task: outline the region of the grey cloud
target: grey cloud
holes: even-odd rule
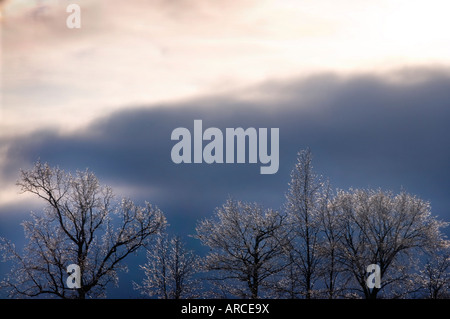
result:
[[[435,214],[450,221],[450,165],[450,125],[450,73],[437,69],[415,69],[411,77],[408,69],[397,74],[409,81],[396,82],[368,74],[344,78],[331,74],[324,74],[309,78],[278,82],[270,82],[233,95],[216,96],[183,102],[169,107],[133,108],[112,114],[94,122],[84,130],[70,136],[61,136],[51,131],[40,131],[32,135],[8,141],[9,148],[4,172],[17,172],[19,163],[31,163],[38,158],[71,170],[88,167],[98,174],[101,180],[142,189],[143,199],[150,200],[166,210],[170,224],[191,234],[197,218],[208,215],[230,195],[242,199],[261,202],[274,207],[281,206],[298,149],[310,147],[315,157],[315,169],[329,179],[334,187],[383,187],[398,191],[401,187],[432,202]],[[217,127],[223,130],[227,127],[280,127],[280,169],[276,175],[259,175],[259,164],[185,164],[177,165],[171,162],[170,151],[174,143],[169,137],[175,127],[186,127],[192,130],[194,119],[202,119],[204,127]],[[263,98],[242,99],[246,93]]]

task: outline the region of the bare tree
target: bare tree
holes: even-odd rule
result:
[[[285,244],[283,232],[284,218],[279,212],[269,209],[265,210],[257,204],[246,203],[229,199],[223,206],[217,209],[215,218],[202,220],[196,228],[197,236],[203,244],[209,247],[210,251],[205,260],[205,269],[216,273],[214,279],[224,283],[221,287],[228,293],[243,298],[261,298],[263,288],[270,284],[270,280],[287,265],[279,259],[285,255],[284,248]],[[225,283],[232,283],[228,287]]]
[[[166,234],[159,236],[155,244],[150,246],[147,252],[147,263],[140,268],[146,273],[142,285],[134,284],[135,288],[141,291],[141,293],[147,296],[163,299],[177,299],[194,298],[199,296],[201,292],[201,281],[193,278],[200,268],[200,258],[192,251],[186,250],[180,237],[176,236],[170,239]]]
[[[349,279],[348,275],[345,273],[343,265],[339,262],[339,246],[343,235],[343,231],[340,226],[339,218],[340,218],[333,206],[333,195],[329,183],[326,183],[325,191],[320,203],[319,214],[319,218],[321,233],[319,252],[321,260],[320,271],[320,278],[323,283],[324,287],[323,291],[321,295],[329,299],[338,298],[344,296]]]
[[[334,201],[335,208],[339,216],[339,221],[342,232],[339,254],[340,261],[347,271],[358,284],[357,291],[363,292],[365,298],[376,298],[379,292],[394,284],[399,285],[408,278],[410,269],[418,259],[418,255],[421,251],[442,245],[443,238],[440,229],[446,225],[431,216],[429,203],[403,192],[397,195],[379,190],[351,190],[347,192],[339,191]],[[378,264],[381,271],[381,288],[376,288],[369,289],[366,284],[367,275],[366,269],[369,264]]]
[[[285,207],[287,215],[287,222],[291,239],[290,252],[290,259],[292,263],[290,272],[294,275],[291,279],[297,281],[296,283],[290,283],[289,287],[298,287],[299,291],[290,293],[291,297],[298,296],[303,296],[308,299],[314,296],[314,283],[318,280],[321,255],[319,251],[321,238],[321,228],[320,215],[321,203],[326,190],[325,183],[322,178],[313,171],[312,162],[312,154],[309,149],[298,152],[297,162],[291,173],[291,180],[289,184],[289,190],[286,196],[286,202]]]
[[[130,199],[124,199],[118,203],[114,201],[112,189],[101,185],[95,175],[89,171],[79,171],[73,176],[56,167],[52,168],[47,164],[37,162],[32,170],[21,172],[21,177],[18,183],[22,191],[34,194],[47,203],[42,214],[32,213],[32,220],[22,223],[28,240],[22,254],[18,252],[13,244],[3,239],[0,246],[5,258],[13,262],[13,268],[10,275],[2,282],[2,287],[8,289],[11,296],[28,297],[48,295],[63,298],[75,298],[98,297],[104,295],[107,284],[118,282],[117,271],[125,268],[124,259],[148,243],[152,236],[160,232],[165,226],[166,222],[162,212],[147,202],[144,207],[136,206]],[[81,288],[74,290],[66,286],[67,273],[65,268],[70,264],[76,264],[80,267],[81,277]]]
[[[448,241],[445,243],[446,247],[440,247],[430,253],[425,264],[418,274],[413,277],[413,283],[417,288],[417,290],[423,292],[423,297],[431,299],[441,299],[450,298],[450,246]]]

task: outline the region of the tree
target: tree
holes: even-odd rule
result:
[[[31,297],[44,295],[65,298],[80,298],[104,296],[107,284],[118,282],[117,271],[125,268],[124,259],[148,243],[153,235],[157,234],[165,227],[166,221],[162,212],[147,202],[144,207],[137,206],[128,198],[116,203],[111,187],[101,186],[95,175],[88,170],[78,171],[74,177],[61,169],[37,162],[31,171],[21,171],[21,178],[17,183],[22,191],[34,194],[46,203],[43,213],[31,213],[32,220],[23,222],[26,237],[28,241],[22,254],[16,251],[14,244],[2,239],[1,248],[4,253],[4,258],[13,262],[13,268],[10,275],[2,282],[2,287],[8,290],[11,296]],[[81,279],[81,288],[74,290],[66,287],[66,267],[70,264],[76,264],[80,267]]]
[[[203,244],[211,249],[205,260],[205,269],[216,274],[213,279],[224,284],[220,285],[226,292],[239,297],[255,299],[261,297],[263,288],[267,288],[271,281],[286,265],[280,260],[285,254],[283,247],[285,247],[283,229],[285,219],[279,212],[269,209],[265,210],[259,205],[229,199],[222,207],[217,208],[215,218],[202,220],[196,228],[197,236]],[[230,286],[225,285],[230,282]]]
[[[312,154],[309,149],[298,152],[297,162],[291,173],[291,179],[285,205],[290,236],[290,259],[292,263],[291,267],[290,274],[294,275],[290,280],[289,287],[298,287],[298,291],[290,291],[291,297],[302,296],[308,299],[312,297],[314,285],[319,275],[319,270],[321,259],[321,255],[319,251],[321,238],[320,232],[321,230],[320,213],[322,201],[327,189],[326,184],[321,177],[316,174],[313,170],[312,163]]]
[[[340,297],[344,295],[349,279],[345,273],[342,265],[339,260],[339,247],[342,237],[343,231],[340,226],[339,218],[340,218],[333,206],[333,195],[328,183],[326,183],[325,192],[320,202],[319,215],[319,220],[321,233],[321,237],[319,251],[321,262],[319,273],[319,278],[323,281],[324,289],[322,295],[328,299],[332,299]]]
[[[411,267],[419,260],[418,256],[421,251],[430,250],[441,245],[444,239],[440,229],[445,226],[445,223],[438,221],[431,215],[429,203],[404,192],[397,195],[379,190],[368,190],[352,189],[348,191],[339,191],[334,200],[334,208],[339,215],[339,226],[342,231],[339,248],[339,260],[347,272],[351,274],[358,285],[357,291],[363,292],[365,298],[376,298],[380,291],[395,283],[399,285],[409,277]],[[366,284],[367,275],[366,269],[369,264],[378,264],[381,272],[381,288],[368,288]]]
[[[415,286],[424,293],[424,298],[435,299],[441,299],[450,298],[450,246],[448,241],[445,243],[446,247],[440,247],[430,253],[424,266],[419,273],[415,275],[413,281]]]
[[[157,297],[161,299],[175,299],[194,298],[199,296],[201,284],[199,280],[193,278],[200,268],[200,258],[191,251],[186,250],[180,237],[176,236],[170,239],[164,234],[159,236],[155,244],[150,246],[147,252],[147,263],[140,268],[144,270],[146,276],[142,285],[134,284],[135,288],[141,291],[142,294],[152,297]]]

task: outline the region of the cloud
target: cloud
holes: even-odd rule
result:
[[[153,105],[160,102],[174,101],[241,88],[270,79],[312,74],[324,70],[344,72],[359,72],[363,70],[384,70],[401,65],[428,63],[448,63],[449,49],[448,20],[445,16],[447,4],[442,0],[422,0],[404,5],[393,5],[391,1],[377,1],[377,4],[352,0],[338,1],[283,1],[229,0],[207,1],[185,0],[180,1],[100,0],[80,2],[82,13],[82,28],[75,30],[66,28],[67,0],[10,0],[3,5],[2,33],[3,87],[1,135],[13,135],[25,131],[29,132],[51,125],[65,131],[78,128],[99,116],[119,110],[125,105]]]
[[[181,102],[177,104],[130,108],[96,120],[84,129],[70,135],[61,135],[57,131],[45,130],[4,141],[8,145],[2,173],[9,182],[16,176],[19,166],[26,167],[39,158],[69,170],[90,168],[105,182],[115,186],[128,196],[149,200],[170,211],[171,223],[182,225],[187,218],[191,227],[197,218],[208,215],[230,195],[276,207],[282,204],[289,179],[289,173],[295,161],[296,151],[310,146],[315,157],[316,170],[330,179],[334,187],[382,187],[398,190],[402,187],[431,201],[436,213],[448,220],[450,177],[449,123],[450,73],[437,67],[401,70],[384,76],[365,75],[341,77],[331,73],[297,80],[267,82],[244,91]],[[173,164],[170,157],[170,151],[175,142],[170,140],[171,131],[177,127],[186,127],[192,130],[194,119],[203,119],[203,127],[217,127],[223,130],[227,127],[278,127],[280,131],[280,169],[276,175],[259,175],[259,164]]]

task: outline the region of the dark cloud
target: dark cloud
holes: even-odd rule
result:
[[[331,180],[333,186],[341,188],[356,187],[383,187],[397,191],[403,188],[432,202],[435,214],[450,221],[450,165],[450,125],[450,74],[438,69],[413,69],[390,74],[386,77],[367,75],[341,77],[331,74],[324,74],[309,78],[282,82],[268,82],[248,90],[229,95],[209,97],[168,106],[134,108],[116,113],[96,121],[83,130],[66,137],[52,131],[40,131],[32,135],[8,141],[9,147],[4,174],[17,175],[19,163],[31,163],[37,159],[71,170],[89,168],[96,172],[102,181],[113,185],[130,186],[138,200],[150,200],[164,209],[173,228],[192,234],[197,219],[208,215],[230,195],[240,199],[260,202],[275,207],[282,205],[289,177],[298,150],[309,146],[314,153],[316,170]],[[280,169],[276,175],[259,175],[260,164],[173,164],[170,157],[170,151],[175,142],[170,140],[171,131],[177,127],[186,127],[192,130],[194,119],[202,119],[204,129],[213,126],[223,130],[227,127],[278,127],[280,131]]]

